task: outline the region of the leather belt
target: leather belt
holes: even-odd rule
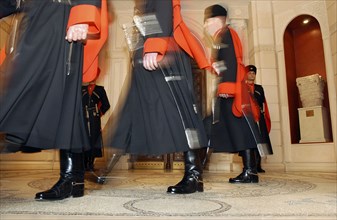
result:
[[[71,0],[51,0],[55,3],[66,4],[71,5]]]
[[[224,98],[234,98],[234,95],[230,94],[218,94],[219,97]]]

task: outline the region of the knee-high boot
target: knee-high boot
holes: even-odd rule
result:
[[[262,169],[261,164],[261,157],[257,149],[255,149],[254,152],[255,152],[256,164],[257,172],[260,173],[265,173],[265,170]]]
[[[203,192],[202,170],[202,168],[198,152],[197,151],[199,150],[189,150],[191,151],[184,152],[184,156],[185,170],[184,175],[181,181],[174,186],[172,186],[168,187],[167,191],[168,193],[179,194],[186,194],[193,193],[197,191],[199,192]]]
[[[93,155],[92,150],[88,150],[90,151],[85,151],[84,154],[84,162],[85,170],[88,171],[94,171],[94,159]]]
[[[46,191],[37,193],[35,199],[38,200],[61,200],[71,196],[74,197],[82,197],[84,194],[84,175],[85,171],[84,168],[84,164],[83,153],[72,153],[66,150],[60,150],[60,177],[57,183],[50,189]]]
[[[229,181],[229,183],[258,183],[259,181],[258,175],[257,174],[256,167],[255,154],[253,149],[246,149],[248,150],[241,151],[240,154],[242,158],[243,162],[243,171],[241,174],[234,178],[230,178]]]

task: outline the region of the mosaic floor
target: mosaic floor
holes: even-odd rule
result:
[[[256,184],[228,184],[228,178],[238,175],[235,173],[226,173],[205,171],[204,178],[205,192],[186,195],[172,195],[166,193],[167,186],[176,184],[182,176],[182,171],[167,172],[159,170],[138,170],[134,171],[112,171],[103,185],[93,181],[92,176],[87,175],[85,196],[80,198],[71,198],[60,201],[48,202],[38,202],[33,199],[36,192],[47,189],[57,181],[58,173],[54,171],[2,171],[0,182],[0,219],[109,219],[206,219],[337,219],[337,188],[336,173],[318,173],[312,172],[284,173],[268,172],[260,175],[260,182]]]

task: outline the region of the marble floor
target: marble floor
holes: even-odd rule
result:
[[[112,170],[103,183],[97,183],[97,179],[91,173],[87,173],[85,184],[85,196],[80,198],[69,198],[61,201],[45,202],[38,202],[33,199],[36,192],[47,189],[53,185],[58,179],[58,172],[50,170],[35,170],[25,171],[1,171],[0,178],[0,220],[15,219],[19,220],[40,219],[119,219],[123,220],[140,219],[155,220],[200,219],[206,220],[245,219],[318,219],[337,219],[337,188],[336,173],[300,172],[274,172],[268,171],[260,175],[260,182],[256,184],[229,184],[227,179],[239,173],[230,173],[205,171],[204,176],[205,192],[197,193],[186,195],[173,195],[165,193],[167,186],[177,183],[182,176],[182,171],[144,170]]]

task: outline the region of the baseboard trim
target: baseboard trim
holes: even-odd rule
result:
[[[285,166],[285,171],[304,171],[321,172],[337,172],[337,168],[336,163],[287,163]]]
[[[9,170],[50,170],[59,169],[59,162],[57,161],[13,161],[0,161],[0,170],[4,170],[2,171]]]

